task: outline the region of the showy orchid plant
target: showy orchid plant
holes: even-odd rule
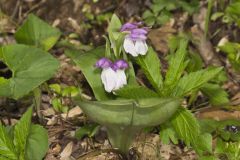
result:
[[[173,138],[168,136],[168,131],[166,131],[166,126],[172,126],[169,129],[189,146],[192,145],[196,150],[200,149],[196,145],[195,141],[200,141],[204,138],[200,134],[200,129],[196,119],[191,112],[180,106],[180,99],[192,92],[197,92],[205,84],[216,76],[222,69],[213,67],[206,69],[201,69],[187,73],[185,70],[189,61],[187,58],[187,49],[188,41],[184,38],[177,39],[172,45],[170,58],[168,59],[169,67],[164,78],[161,73],[161,65],[158,57],[153,48],[147,45],[147,34],[149,30],[147,27],[143,27],[143,23],[127,23],[123,25],[116,15],[113,15],[108,28],[108,37],[105,37],[106,41],[106,47],[99,47],[79,56],[70,52],[66,53],[78,64],[82,71],[93,91],[95,97],[97,101],[89,101],[81,99],[76,99],[76,103],[79,105],[86,115],[94,121],[106,127],[109,139],[113,147],[118,149],[126,155],[134,139],[136,134],[146,127],[163,126],[161,133],[166,133],[162,136],[164,140]],[[152,89],[139,85],[136,81],[133,64],[137,63],[143,71],[152,86]]]

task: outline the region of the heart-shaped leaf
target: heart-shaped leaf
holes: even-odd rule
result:
[[[61,34],[61,32],[56,28],[51,27],[51,26],[42,20],[32,14],[30,14],[27,19],[24,23],[18,30],[15,34],[15,37],[18,43],[32,45],[36,46],[43,49],[47,51],[53,47],[59,38]]]
[[[0,96],[11,97],[15,99],[21,98],[23,96],[27,94],[35,88],[37,87],[45,81],[49,79],[53,76],[57,69],[59,65],[59,63],[56,59],[46,52],[42,51],[42,50],[37,48],[24,45],[15,44],[13,45],[8,45],[0,48],[0,58],[9,68],[12,72],[13,76],[9,79],[5,79],[2,77],[0,77]]]

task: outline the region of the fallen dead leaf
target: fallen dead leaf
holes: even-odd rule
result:
[[[61,158],[59,159],[64,160],[71,160],[72,149],[73,147],[73,142],[69,142],[63,150],[60,155]]]
[[[81,111],[80,107],[77,106],[73,108],[67,113],[65,113],[61,114],[62,118],[66,119],[68,116],[68,118],[72,118],[78,116],[82,114],[82,109]]]
[[[168,41],[169,37],[173,35],[173,34],[177,32],[172,26],[172,24],[168,24],[166,25],[165,25],[160,28],[151,30],[148,35],[148,36],[156,51],[162,52],[163,54],[167,54],[169,50],[168,45]]]

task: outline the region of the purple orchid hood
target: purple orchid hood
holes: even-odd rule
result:
[[[95,66],[95,67],[105,69],[103,68],[108,68],[112,66],[112,64],[111,60],[108,59],[104,57],[104,58],[99,59],[96,63]]]
[[[95,67],[103,69],[110,68],[112,68],[114,71],[127,69],[129,67],[127,62],[126,61],[121,59],[116,61],[114,62],[116,63],[112,63],[112,61],[107,58],[104,57],[100,59],[96,62]]]
[[[140,24],[141,26],[142,22],[137,22],[139,23],[126,23],[122,26],[120,30],[121,32],[126,31],[131,31],[133,29],[137,29]]]

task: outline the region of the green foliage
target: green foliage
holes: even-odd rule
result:
[[[9,68],[12,72],[13,76],[9,79],[5,79],[2,77],[0,77],[0,96],[11,97],[17,99],[22,97],[40,85],[44,82],[52,77],[58,68],[59,64],[57,60],[53,57],[40,49],[33,47],[28,46],[24,45],[15,44],[11,45],[7,45],[0,48],[0,58]]]
[[[130,99],[139,99],[144,98],[159,97],[159,95],[155,92],[145,87],[141,86],[134,86],[128,85],[124,87],[116,91],[115,90],[116,95],[118,95],[120,97]]]
[[[226,8],[222,11],[215,12],[211,17],[211,20],[215,21],[216,20],[220,18],[221,18],[222,22],[225,23],[230,24],[228,25],[235,24],[239,27],[240,27],[240,10],[239,12],[240,5],[240,1],[238,0],[232,0],[234,1],[230,1],[228,5],[226,5]]]
[[[219,49],[227,55],[228,59],[233,67],[236,71],[240,71],[240,44],[238,43],[227,42],[227,44],[226,42],[223,46],[219,46]]]
[[[9,160],[41,160],[45,155],[47,151],[48,147],[48,138],[47,131],[42,127],[38,125],[35,125],[31,124],[32,111],[32,107],[30,107],[27,111],[13,128],[13,139],[11,136],[7,131],[5,127],[0,124],[0,159]]]
[[[190,146],[190,144],[195,145],[197,145],[197,140],[200,133],[200,127],[196,119],[191,112],[186,109],[182,108],[179,108],[177,112],[173,118],[172,118],[171,122],[179,138],[183,140],[186,144],[188,146]]]
[[[198,8],[199,4],[199,1],[198,0],[194,0],[190,2],[188,2],[185,0],[177,0],[179,1],[171,0],[153,0],[153,2],[149,9],[144,12],[142,16],[143,20],[144,18],[145,23],[151,26],[154,25],[161,25],[167,22],[172,17],[172,13],[171,12],[178,9],[181,9],[189,13],[189,14],[193,14]]]
[[[163,92],[166,92],[162,94],[165,95],[170,95],[171,92],[174,87],[181,77],[188,63],[185,59],[186,58],[187,50],[187,44],[188,44],[187,40],[183,39],[182,39],[179,44],[179,46],[175,54],[170,57],[168,70],[167,71],[165,79],[164,84]]]
[[[163,79],[161,73],[161,65],[156,52],[152,49],[154,48],[149,48],[149,50],[147,54],[143,56],[141,56],[141,55],[136,58],[136,62],[141,66],[141,68],[144,72],[144,73],[153,86],[155,90],[159,92],[160,88],[162,87]]]
[[[34,15],[32,14],[30,14],[24,23],[17,31],[15,34],[15,37],[18,43],[24,44],[31,45],[41,48],[46,51],[52,48],[55,44],[59,38],[61,34],[59,30],[55,28],[52,27],[45,22],[40,19]]]
[[[82,127],[76,130],[75,135],[76,138],[80,140],[81,139],[85,136],[92,137],[96,134],[100,127],[99,125],[95,124],[87,124]]]
[[[223,68],[212,68],[214,67],[206,69],[205,69],[194,72],[191,73],[182,77],[178,82],[173,90],[171,94],[174,96],[184,96],[192,91],[194,91],[198,89],[208,82],[210,80],[214,78],[222,69]]]
[[[56,111],[61,113],[65,113],[67,112],[69,107],[63,104],[64,100],[64,98],[69,98],[76,97],[81,92],[80,88],[78,88],[74,86],[62,86],[58,84],[52,84],[48,86],[50,87],[50,88],[54,93],[51,102],[52,105],[55,110]]]
[[[229,103],[229,100],[227,92],[222,88],[219,86],[221,85],[208,83],[206,84],[202,87],[201,86],[201,91],[202,91],[204,95],[208,97],[211,104],[217,106],[221,105],[225,105]]]

